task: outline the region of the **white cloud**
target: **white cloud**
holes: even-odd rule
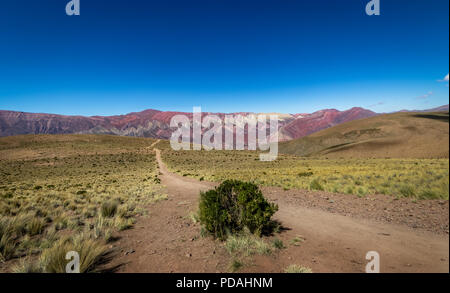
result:
[[[438,81],[440,82],[449,82],[449,74],[448,74],[441,80]]]

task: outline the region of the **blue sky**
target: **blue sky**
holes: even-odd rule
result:
[[[86,115],[105,115],[120,114],[152,108],[162,110],[192,111],[192,106],[202,106],[203,111],[222,112],[239,111],[301,113],[327,108],[345,109],[360,106],[379,112],[387,112],[405,109],[423,109],[448,104],[449,96],[448,82],[442,81],[449,71],[449,0],[381,0],[381,15],[368,17],[365,13],[365,6],[370,0],[159,0],[81,0],[81,15],[69,17],[65,13],[66,0],[37,0],[33,1],[0,1],[0,109],[33,112]]]

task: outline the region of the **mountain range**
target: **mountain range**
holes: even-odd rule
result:
[[[108,116],[72,116],[52,114],[32,113],[0,110],[0,136],[7,136],[31,134],[104,134],[126,136],[132,136],[169,139],[173,130],[170,126],[171,117],[179,114],[184,115],[192,119],[192,113],[161,111],[150,109],[139,112],[135,112],[124,115]],[[328,109],[317,111],[313,113],[293,114],[279,114],[279,137],[282,142],[303,137],[321,130],[346,122],[378,115],[374,112],[360,107],[356,107],[345,111],[339,111],[335,109]],[[238,115],[247,116],[254,113],[245,112],[239,113],[208,113],[204,112],[203,115],[214,114],[223,119],[225,115]],[[448,111],[448,105],[424,111]]]

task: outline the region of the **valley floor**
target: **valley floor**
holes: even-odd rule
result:
[[[275,219],[281,222],[283,228],[279,234],[266,237],[268,242],[276,238],[282,240],[286,247],[268,255],[256,255],[246,261],[237,272],[283,272],[288,266],[295,264],[311,268],[313,272],[364,272],[367,261],[365,257],[368,251],[376,251],[380,254],[381,272],[449,272],[449,247],[448,224],[449,200],[423,200],[416,203],[408,199],[394,199],[388,196],[368,196],[362,199],[355,196],[299,190],[286,191],[280,188],[266,187],[262,190],[266,197],[279,205],[279,210],[275,215]],[[156,149],[156,158],[158,162],[161,182],[167,188],[168,200],[153,204],[147,217],[140,217],[133,229],[117,233],[118,240],[111,245],[114,256],[106,268],[119,272],[230,272],[232,258],[225,248],[223,243],[200,235],[200,226],[190,219],[190,214],[195,213],[198,206],[199,192],[212,188],[216,184],[182,176],[169,172],[162,160],[160,151]]]

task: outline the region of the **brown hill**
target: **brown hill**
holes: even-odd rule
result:
[[[430,158],[449,158],[449,117],[448,113],[404,113],[386,114],[341,124],[315,133],[305,137],[280,144],[280,153],[293,154],[304,156],[325,156],[331,158]]]

